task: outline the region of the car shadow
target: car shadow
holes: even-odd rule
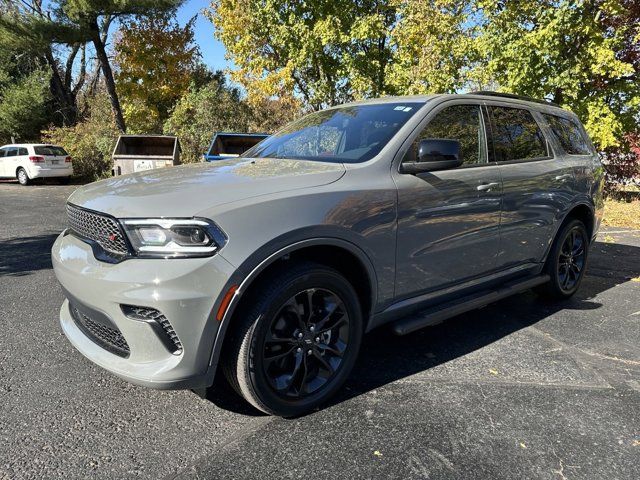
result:
[[[517,331],[535,324],[559,311],[568,309],[586,311],[600,308],[602,304],[594,300],[598,294],[640,276],[640,247],[619,244],[596,242],[592,247],[587,275],[578,293],[570,299],[558,302],[545,301],[530,291],[505,299],[482,308],[452,318],[439,325],[423,329],[406,336],[395,336],[385,325],[365,335],[356,366],[341,391],[327,404],[321,408],[326,408],[401,379],[430,369],[487,346]],[[218,375],[215,385],[209,392],[207,398],[221,408],[245,415],[262,415],[262,413],[247,405],[224,380],[223,375]]]
[[[5,239],[0,240],[0,276],[21,276],[28,275],[35,271],[52,268],[50,251],[53,244],[58,235],[53,233],[27,237],[21,237]]]

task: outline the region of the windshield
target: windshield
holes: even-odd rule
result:
[[[293,122],[244,153],[241,157],[264,158],[301,159],[351,163],[364,162],[374,157],[403,125],[423,104],[418,102],[406,102],[404,103],[389,103],[343,107],[313,113]]]

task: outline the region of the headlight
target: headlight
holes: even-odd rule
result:
[[[163,258],[182,257],[192,257],[211,256],[224,245],[227,236],[211,221],[204,219],[173,219],[159,218],[157,219],[127,219],[122,221],[127,236],[138,257],[159,257]]]

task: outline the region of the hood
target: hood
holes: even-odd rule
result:
[[[344,165],[337,163],[265,158],[255,159],[238,159],[157,169],[115,177],[90,184],[76,190],[69,198],[70,203],[89,209],[110,214],[118,218],[163,216],[168,217],[191,217],[204,210],[227,203],[268,194],[323,185],[337,181],[345,172]]]

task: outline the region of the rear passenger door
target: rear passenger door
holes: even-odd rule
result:
[[[497,257],[497,268],[504,269],[520,265],[532,265],[542,261],[550,244],[555,221],[562,216],[563,207],[570,201],[574,176],[570,165],[559,155],[555,155],[552,146],[543,133],[540,114],[524,106],[504,104],[500,105],[488,104],[490,118],[494,158],[499,167],[503,183],[503,198],[500,225],[500,246]]]

